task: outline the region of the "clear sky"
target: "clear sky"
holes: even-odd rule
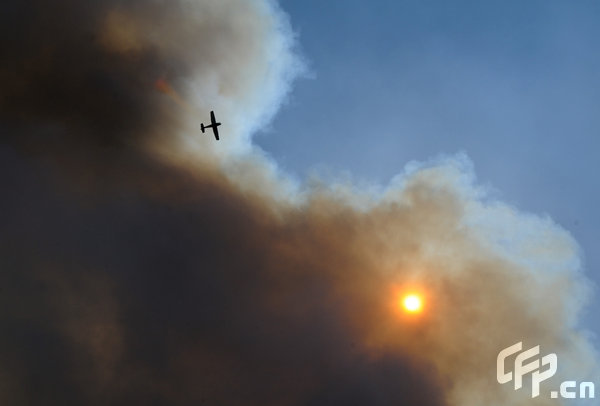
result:
[[[473,162],[480,183],[491,185],[501,199],[529,212],[548,215],[572,233],[583,249],[585,271],[597,285],[600,280],[600,220],[599,157],[600,113],[600,3],[595,1],[428,1],[380,0],[295,1],[283,0],[281,4],[298,36],[299,48],[307,62],[311,77],[298,80],[287,103],[279,113],[271,127],[256,137],[256,143],[276,159],[285,170],[302,177],[316,169],[336,173],[349,173],[357,179],[384,184],[412,160],[426,160],[441,154],[466,153]],[[600,333],[599,301],[596,297],[586,316],[586,324]]]

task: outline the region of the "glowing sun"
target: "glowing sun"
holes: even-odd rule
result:
[[[402,301],[402,305],[405,310],[410,313],[417,313],[421,311],[423,306],[422,298],[417,294],[412,293],[403,297]]]

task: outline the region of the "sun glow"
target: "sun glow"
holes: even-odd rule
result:
[[[401,301],[403,309],[407,312],[412,313],[420,313],[423,307],[423,302],[421,296],[415,293],[411,293],[404,296]]]

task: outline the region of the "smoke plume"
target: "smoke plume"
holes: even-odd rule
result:
[[[460,155],[408,166],[385,190],[374,195],[348,184],[319,181],[296,185],[251,143],[251,134],[270,121],[302,67],[288,19],[273,1],[254,0],[4,1],[0,8],[0,130],[0,184],[4,193],[0,203],[0,403],[8,405],[136,404],[177,405],[562,405],[547,394],[565,380],[593,380],[598,358],[577,318],[591,291],[581,269],[579,248],[570,235],[548,218],[523,213],[492,198],[485,188],[478,186],[467,157]],[[518,391],[496,382],[497,352],[519,341],[559,355],[559,373],[542,387],[542,396],[532,400],[527,388]],[[399,294],[416,289],[424,294],[426,307],[418,317],[405,315],[398,306]],[[213,109],[223,118],[219,143],[198,130]]]

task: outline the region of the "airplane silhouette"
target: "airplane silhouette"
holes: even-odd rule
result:
[[[202,133],[205,133],[205,129],[210,128],[212,128],[216,140],[219,140],[219,135],[217,127],[222,124],[218,122],[216,122],[215,116],[213,111],[210,112],[211,120],[211,124],[205,126],[202,122],[201,125],[201,129]]]

